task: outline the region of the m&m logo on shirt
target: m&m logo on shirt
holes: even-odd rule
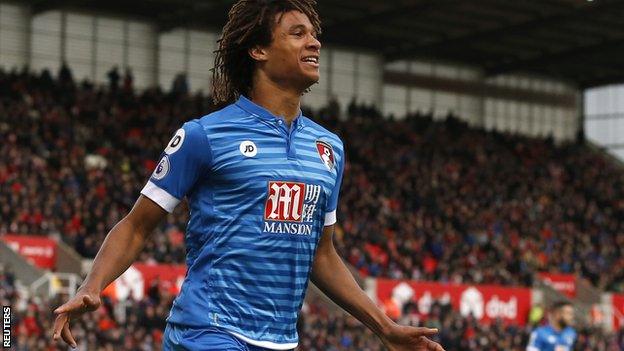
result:
[[[268,186],[268,195],[265,203],[264,216],[264,228],[262,232],[280,234],[287,234],[310,235],[312,232],[312,225],[318,212],[317,205],[321,192],[321,186],[296,182],[280,181],[269,181]]]
[[[303,205],[306,187],[304,183],[271,181],[269,184],[269,195],[266,201],[265,208],[265,220],[302,222]]]

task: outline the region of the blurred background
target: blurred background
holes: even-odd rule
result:
[[[392,318],[401,323],[441,328],[437,339],[449,350],[524,350],[531,330],[547,321],[548,308],[554,301],[572,301],[577,313],[578,350],[624,350],[624,0],[411,0],[321,0],[318,7],[322,20],[321,81],[303,98],[305,113],[339,135],[346,142],[347,164],[341,193],[335,244],[363,288]],[[52,310],[77,289],[108,231],[130,210],[170,135],[184,122],[214,111],[210,91],[215,44],[233,1],[153,0],[118,1],[70,0],[0,1],[0,302],[12,308],[12,345],[15,350],[58,350],[50,341]],[[106,289],[103,307],[73,324],[80,350],[159,350],[166,316],[185,274],[184,232],[188,215],[183,204],[157,229],[137,263]],[[374,335],[311,287],[299,320],[300,350],[384,350]]]

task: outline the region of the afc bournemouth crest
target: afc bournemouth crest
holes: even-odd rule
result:
[[[325,141],[317,140],[316,143],[317,150],[321,159],[323,163],[327,168],[330,172],[334,168],[335,164],[335,160],[333,150],[331,145]]]

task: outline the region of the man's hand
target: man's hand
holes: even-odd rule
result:
[[[386,335],[382,337],[382,341],[389,351],[444,351],[441,345],[427,338],[434,335],[439,331],[437,329],[413,327],[396,325]]]
[[[77,345],[71,333],[69,325],[70,321],[76,319],[85,313],[97,310],[101,304],[101,300],[98,293],[95,292],[88,289],[79,289],[75,296],[67,302],[56,309],[54,312],[57,316],[54,323],[53,330],[53,338],[55,342],[61,337],[66,343],[76,349]]]

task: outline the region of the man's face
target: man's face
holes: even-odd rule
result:
[[[557,313],[557,319],[556,317],[557,323],[563,328],[573,325],[574,321],[574,308],[570,305],[565,305],[560,308],[556,313]]]
[[[263,58],[259,63],[270,79],[283,85],[294,87],[303,91],[319,80],[319,64],[321,44],[308,17],[299,11],[290,11],[276,16],[273,32],[272,42],[269,47],[264,48],[265,54]]]

